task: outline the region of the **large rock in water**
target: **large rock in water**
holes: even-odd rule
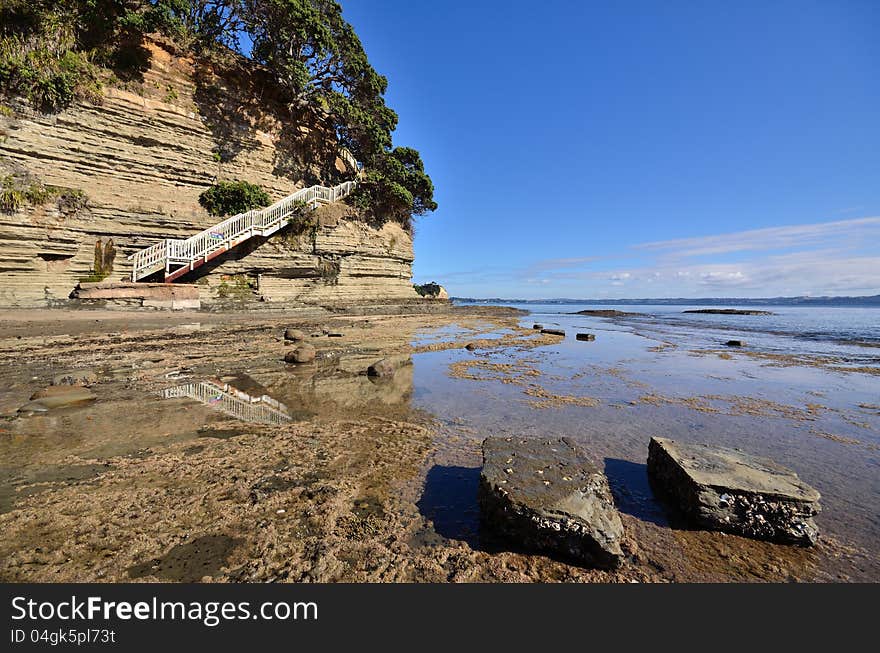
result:
[[[623,535],[623,527],[604,474],[567,438],[549,440],[493,437],[483,441],[483,465],[480,484],[480,502],[483,518],[487,526],[517,544],[529,549],[558,553],[588,565],[609,568],[617,567],[622,560],[621,542]]]
[[[820,511],[819,492],[799,479],[796,473],[769,460],[733,450],[698,444],[686,444],[663,438],[652,438],[649,446],[648,475],[682,510],[686,516],[700,526],[755,538],[807,546],[815,544],[818,538],[818,529],[811,518]]]

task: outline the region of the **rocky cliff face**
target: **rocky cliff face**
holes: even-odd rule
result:
[[[37,206],[27,203],[14,211],[0,212],[0,306],[38,306],[65,301],[80,280],[92,274],[96,240],[112,241],[118,253],[109,280],[127,279],[131,268],[126,256],[163,238],[185,238],[217,222],[198,205],[198,195],[217,179],[242,179],[262,185],[274,201],[318,180],[336,182],[354,175],[336,155],[332,142],[305,126],[280,122],[268,109],[272,98],[263,101],[253,71],[219,72],[210,65],[174,52],[170,47],[152,42],[146,44],[149,64],[138,81],[106,87],[102,105],[76,105],[56,115],[37,114],[22,104],[0,110],[0,176],[17,173],[63,189],[81,190],[88,199],[85,208],[68,201],[64,195]],[[254,239],[181,280],[202,285],[202,303],[258,300],[293,303],[335,304],[416,298],[410,283],[413,256],[411,235],[394,222],[379,227],[360,222],[348,208],[337,203],[318,211],[314,226],[299,234],[285,229],[267,239]]]

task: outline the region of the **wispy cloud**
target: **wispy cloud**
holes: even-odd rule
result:
[[[827,245],[829,239],[854,238],[874,238],[880,240],[880,217],[867,217],[856,219],[820,223],[767,228],[716,235],[652,242],[635,245],[634,249],[641,250],[669,253],[679,257],[695,257],[747,251],[777,250]]]

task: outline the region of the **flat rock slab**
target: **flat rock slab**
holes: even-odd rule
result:
[[[53,409],[75,405],[96,399],[96,395],[85,387],[68,385],[60,385],[58,386],[50,386],[39,390],[31,396],[31,401],[19,408],[19,412],[26,413],[45,412]]]
[[[615,506],[606,477],[569,438],[553,439],[498,438],[494,437],[483,441],[483,465],[480,484],[480,503],[483,520],[487,527],[523,548],[539,551],[557,553],[586,565],[607,568],[617,567],[622,561],[623,526]]]
[[[544,328],[539,331],[543,334],[555,335],[560,336],[565,336],[565,331],[560,329]]]
[[[664,438],[652,438],[649,446],[648,473],[653,482],[672,499],[688,518],[701,527],[733,533],[759,539],[810,546],[818,540],[818,530],[812,519],[820,510],[820,493],[799,479],[796,473],[769,460],[734,450],[698,444],[687,444]]]

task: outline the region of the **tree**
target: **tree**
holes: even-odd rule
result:
[[[425,173],[423,163],[419,154],[416,150],[406,147],[397,147],[376,158],[373,167],[367,170],[352,198],[352,203],[369,212],[376,217],[393,219],[409,227],[411,215],[422,215],[437,208],[437,204],[433,199],[433,184],[429,176]]]

